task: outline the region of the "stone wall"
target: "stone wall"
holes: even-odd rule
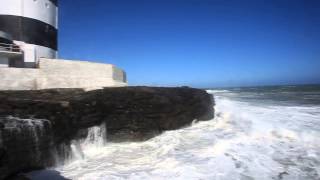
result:
[[[0,90],[35,90],[37,86],[36,85],[36,78],[39,77],[39,69],[32,69],[12,68],[0,68]]]
[[[47,59],[41,58],[37,69],[17,68],[0,68],[0,90],[32,90],[39,89],[62,88],[74,88],[97,89],[103,87],[126,86],[126,77],[125,72],[111,64],[94,63],[85,61],[58,60],[56,59]]]

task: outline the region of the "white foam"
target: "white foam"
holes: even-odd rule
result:
[[[219,93],[224,93],[229,92],[231,91],[225,90],[206,90],[206,92],[210,94]]]
[[[93,147],[88,144],[82,147],[86,158],[57,168],[65,176],[72,179],[197,179],[215,179],[220,180],[239,179],[260,179],[320,179],[320,145],[317,140],[320,135],[320,107],[259,106],[217,96],[216,101],[216,118],[210,121],[195,123],[190,127],[174,131],[169,131],[147,141],[138,143],[108,143],[104,146],[96,147],[94,153],[87,150]]]
[[[104,147],[106,143],[106,127],[105,123],[103,123],[99,126],[94,126],[88,129],[87,137],[84,139],[77,140],[73,140],[71,143],[71,159],[67,159],[65,163],[69,163],[73,164],[76,163],[80,161],[86,160],[86,159],[99,154],[102,147]]]

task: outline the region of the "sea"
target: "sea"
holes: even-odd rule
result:
[[[195,121],[189,126],[178,130],[168,131],[144,142],[136,142],[114,143],[104,141],[105,126],[91,127],[88,138],[80,144],[73,147],[75,158],[63,165],[53,168],[67,178],[79,180],[109,180],[128,179],[139,180],[143,179],[162,180],[172,179],[183,180],[308,180],[320,180],[320,85],[301,85],[299,86],[269,86],[234,88],[210,88],[206,91],[215,97],[215,118],[208,121]]]

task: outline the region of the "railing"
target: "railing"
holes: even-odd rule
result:
[[[18,46],[14,44],[12,44],[0,43],[0,51],[4,51],[15,52],[22,52],[21,48]]]

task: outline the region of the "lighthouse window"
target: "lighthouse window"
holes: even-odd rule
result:
[[[45,3],[45,7],[48,8],[49,8],[49,3]]]

